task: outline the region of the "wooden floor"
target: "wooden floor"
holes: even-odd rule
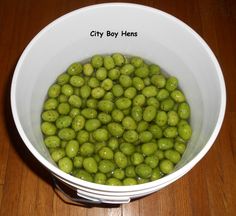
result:
[[[51,177],[47,172],[31,155],[22,142],[15,127],[12,119],[9,101],[10,82],[17,61],[23,50],[36,33],[53,20],[68,12],[81,7],[97,3],[107,2],[109,1],[89,0],[0,0],[0,216],[34,215],[50,216],[54,215],[63,216],[71,215],[90,216],[113,216],[117,215],[130,216],[176,215],[185,216],[193,215],[200,216],[215,216],[236,215],[236,41],[236,0],[146,0],[128,1],[151,6],[167,12],[181,19],[198,32],[208,43],[217,57],[224,73],[227,89],[227,109],[224,122],[220,133],[212,148],[194,169],[178,181],[156,193],[128,204],[117,206],[106,206],[84,207],[64,203],[53,191]]]

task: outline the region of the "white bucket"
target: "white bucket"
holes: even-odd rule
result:
[[[213,53],[200,36],[184,23],[172,16],[159,10],[139,5],[120,3],[112,3],[91,6],[74,11],[54,21],[41,31],[29,44],[20,58],[14,73],[11,91],[11,102],[14,119],[18,130],[24,142],[33,155],[58,179],[65,184],[73,187],[77,192],[79,196],[98,202],[111,203],[123,203],[128,202],[132,199],[152,193],[170,184],[188,172],[208,151],[218,135],[224,117],[226,102],[225,84],[220,67]],[[191,123],[193,130],[192,138],[181,161],[177,166],[175,172],[159,180],[144,184],[132,186],[107,186],[87,182],[74,177],[59,170],[51,158],[43,142],[43,138],[40,129],[40,116],[42,107],[48,87],[53,83],[58,75],[64,71],[72,62],[86,59],[95,54],[104,54],[118,52],[125,54],[140,56],[154,63],[158,64],[166,71],[180,79],[180,86],[183,90],[191,107]],[[119,32],[117,38],[106,35],[107,31]],[[103,37],[92,36],[91,31],[104,32]],[[121,31],[134,32],[131,36],[121,35]]]

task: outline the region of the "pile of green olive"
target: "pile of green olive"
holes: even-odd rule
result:
[[[192,131],[189,121],[190,115],[190,107],[184,94],[178,86],[178,79],[173,76],[168,76],[163,73],[158,65],[146,63],[142,58],[134,56],[128,57],[118,53],[110,55],[95,55],[86,63],[82,64],[78,62],[71,64],[66,71],[58,76],[55,83],[50,86],[47,93],[47,97],[43,105],[41,129],[44,136],[44,142],[48,149],[53,160],[57,163],[59,168],[65,172],[86,181],[109,185],[132,185],[144,183],[156,180],[172,172],[179,161],[186,148],[187,142],[191,137]]]

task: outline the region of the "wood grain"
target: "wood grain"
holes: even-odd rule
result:
[[[72,205],[65,202],[54,192],[50,175],[28,151],[17,132],[11,114],[9,96],[11,80],[16,63],[23,50],[32,38],[45,26],[58,17],[73,10],[89,5],[116,1],[88,0],[41,0],[37,1],[31,0],[0,0],[0,216],[26,216],[30,215],[41,216],[79,216],[153,216],[157,215],[206,216],[210,215],[215,216],[234,216],[236,211],[236,91],[236,77],[235,73],[236,63],[236,0],[194,0],[190,1],[180,0],[134,0],[128,2],[148,5],[163,10],[179,18],[190,26],[209,44],[216,56],[222,68],[227,88],[227,110],[221,131],[214,145],[205,157],[186,175],[174,183],[156,193],[131,202],[127,204],[112,206],[105,205],[88,207]]]

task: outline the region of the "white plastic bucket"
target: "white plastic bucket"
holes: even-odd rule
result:
[[[224,79],[219,65],[213,53],[200,36],[184,23],[172,16],[159,10],[140,5],[121,3],[112,3],[91,6],[74,11],[61,17],[44,28],[30,43],[24,51],[16,67],[12,81],[11,96],[12,111],[17,128],[25,144],[34,156],[60,181],[76,190],[79,196],[99,202],[112,203],[121,203],[128,202],[132,199],[152,193],[170,184],[188,172],[207,152],[215,141],[221,127],[225,111],[226,97]],[[167,72],[178,77],[180,81],[180,86],[183,90],[191,107],[191,123],[193,130],[192,138],[181,161],[177,166],[175,172],[154,182],[133,186],[106,186],[87,182],[74,177],[59,170],[51,158],[43,142],[43,138],[40,129],[40,116],[43,102],[49,85],[53,83],[58,75],[64,71],[72,62],[86,59],[95,54],[104,54],[118,52],[125,54],[140,56],[154,63],[158,64]],[[107,31],[119,32],[117,38],[106,35]],[[92,31],[104,32],[103,37],[93,36]],[[131,36],[121,35],[121,31],[134,32]]]

